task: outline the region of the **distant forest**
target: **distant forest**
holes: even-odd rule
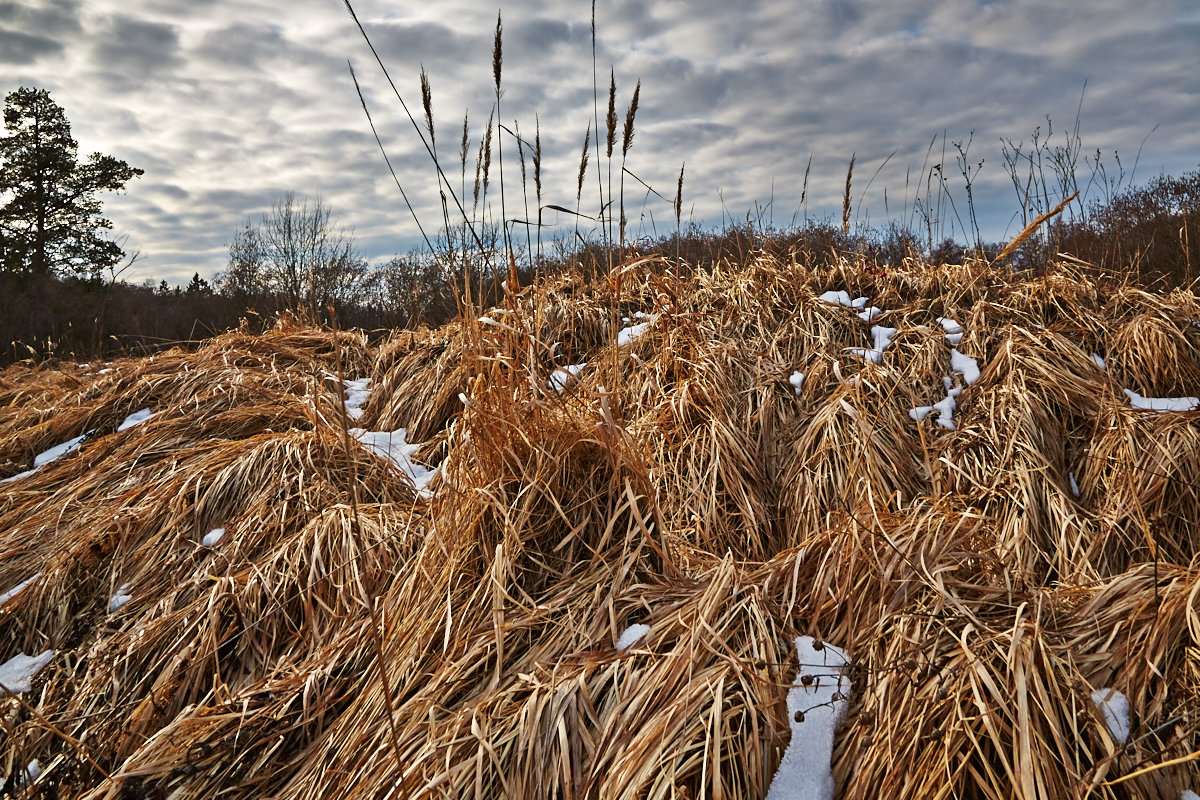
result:
[[[444,253],[414,252],[372,268],[356,252],[351,238],[331,226],[328,209],[288,195],[257,225],[248,225],[234,237],[227,267],[212,283],[196,274],[187,286],[131,284],[115,277],[0,273],[0,362],[55,359],[92,360],[186,344],[241,326],[256,331],[271,326],[283,311],[312,321],[370,330],[440,324],[456,314],[468,288],[474,305],[497,301],[511,277],[524,284],[537,274],[603,270],[609,262],[652,253],[700,270],[723,257],[758,250],[819,263],[842,258],[864,261],[881,270],[905,258],[952,264],[968,258],[994,258],[1002,246],[969,247],[947,240],[931,247],[917,232],[894,225],[848,232],[832,223],[815,223],[789,230],[759,229],[752,224],[716,230],[686,229],[677,235],[627,245],[624,252],[612,255],[601,245],[558,241],[546,247],[540,258],[521,253],[510,263],[468,254],[443,237]],[[1080,268],[1120,274],[1150,288],[1188,287],[1200,274],[1200,169],[1177,177],[1164,176],[1124,191],[1071,220],[1055,219],[1007,256],[999,268],[1036,271],[1065,254]],[[289,230],[300,242],[279,234]]]

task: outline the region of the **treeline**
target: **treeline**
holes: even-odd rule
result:
[[[454,316],[468,286],[475,303],[496,301],[512,265],[493,257],[501,247],[494,230],[482,242],[492,255],[473,253],[452,233],[434,244],[440,253],[413,252],[372,267],[357,252],[349,236],[332,225],[328,208],[288,194],[256,225],[248,225],[234,236],[226,269],[209,282],[197,274],[187,286],[138,285],[95,278],[0,273],[0,362],[52,358],[88,360],[191,342],[241,326],[254,331],[273,325],[279,313],[288,312],[319,322],[377,330],[441,323]],[[1200,169],[1178,177],[1162,176],[1141,187],[1130,188],[1065,220],[1060,216],[1044,224],[1005,259],[1004,268],[1038,271],[1064,253],[1099,270],[1128,274],[1132,280],[1158,287],[1190,285],[1200,273]],[[740,259],[757,250],[818,262],[841,258],[862,258],[882,269],[907,257],[943,264],[971,257],[995,258],[1002,244],[967,247],[951,240],[931,241],[917,231],[894,224],[848,231],[830,222],[777,230],[747,224],[716,230],[688,227],[676,235],[630,245],[623,256],[652,252],[701,268],[724,256]],[[518,252],[516,278],[522,282],[564,270],[605,270],[609,254],[600,243],[586,244],[577,239],[552,242],[537,259]]]

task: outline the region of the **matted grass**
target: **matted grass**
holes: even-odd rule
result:
[[[260,337],[228,333],[197,348],[106,365],[11,368],[0,374],[0,477],[29,471],[38,452],[83,435],[74,451],[0,487],[0,593],[34,578],[0,606],[0,658],[56,651],[25,694],[0,698],[0,766],[16,796],[76,798],[210,797],[763,798],[791,734],[784,699],[797,668],[794,637],[808,634],[848,652],[852,693],[831,766],[842,798],[1158,798],[1200,788],[1200,536],[1200,413],[1134,410],[1121,389],[1162,396],[1199,392],[1194,344],[1200,306],[1188,291],[1155,296],[1069,264],[1028,279],[977,262],[935,268],[909,261],[882,271],[846,260],[821,268],[754,253],[694,270],[644,257],[590,283],[579,275],[550,278],[437,330],[401,331],[374,347],[362,335],[283,324]],[[427,493],[352,436],[349,428],[405,432],[436,476]],[[1125,693],[1132,709],[1129,741],[1114,740],[1090,694],[1105,687]],[[359,420],[343,412],[342,380],[373,379]],[[885,312],[872,320],[819,296],[829,290],[865,297]],[[872,324],[898,329],[874,364]],[[919,419],[910,410],[944,401],[954,386],[954,407]],[[963,324],[955,357],[938,316]],[[978,380],[953,371],[963,354],[978,361]],[[617,641],[635,623],[650,631],[624,650]],[[42,776],[23,786],[17,774],[35,758]],[[121,421],[145,407],[155,415],[120,432]]]

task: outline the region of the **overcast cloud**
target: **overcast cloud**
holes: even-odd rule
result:
[[[714,0],[598,0],[596,11],[601,93],[614,69],[621,115],[639,78],[643,87],[629,169],[670,199],[685,161],[684,218],[718,226],[725,214],[787,225],[800,214],[803,175],[811,156],[807,214],[820,220],[838,213],[848,160],[857,154],[853,194],[858,220],[909,222],[916,191],[953,142],[971,139],[970,161],[985,160],[975,182],[981,228],[989,241],[1016,234],[1017,199],[1001,158],[1001,140],[1026,141],[1051,116],[1057,145],[1074,122],[1085,82],[1080,124],[1084,156],[1099,151],[1111,172],[1117,151],[1128,172],[1144,139],[1136,176],[1139,183],[1159,173],[1177,174],[1200,167],[1200,13],[1194,0],[1096,0],[1086,3],[1027,0],[763,0],[736,3]],[[330,0],[24,0],[0,3],[0,88],[45,87],[66,111],[82,153],[109,152],[146,171],[122,196],[106,196],[106,212],[141,259],[125,278],[185,282],[195,270],[208,277],[223,268],[233,233],[288,190],[320,196],[373,261],[416,247],[420,238],[370,133],[346,66],[352,60],[393,164],[424,225],[434,230],[441,218],[433,167],[341,2]],[[355,8],[411,109],[420,114],[419,71],[423,64],[431,79],[439,155],[456,176],[464,111],[475,147],[493,105],[491,49],[497,10],[504,20],[502,120],[530,139],[540,121],[546,202],[574,207],[580,147],[593,113],[590,2],[446,0],[422,4],[357,0]],[[635,234],[673,231],[671,204],[626,185],[626,206]],[[509,217],[519,200],[519,168],[508,136],[504,140]],[[963,179],[949,154],[945,168],[961,215],[966,215]],[[583,210],[596,211],[595,174],[590,175]],[[493,168],[493,200],[500,201]]]

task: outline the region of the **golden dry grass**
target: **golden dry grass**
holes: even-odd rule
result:
[[[0,374],[0,476],[28,470],[36,453],[90,431],[76,451],[0,488],[0,592],[38,576],[0,608],[0,657],[57,651],[25,695],[0,698],[0,765],[9,777],[35,757],[44,773],[32,786],[4,785],[16,796],[78,798],[206,797],[763,798],[790,735],[784,697],[797,668],[793,637],[810,634],[850,653],[853,692],[832,765],[843,798],[1159,798],[1198,788],[1200,748],[1200,414],[1132,410],[1121,388],[1149,395],[1197,391],[1199,305],[1187,291],[1155,296],[1068,265],[1025,280],[981,262],[938,268],[908,262],[881,273],[848,261],[821,270],[756,254],[692,271],[646,257],[590,284],[576,275],[549,279],[436,331],[398,332],[383,343],[286,322],[262,336],[227,333],[198,348],[85,368],[15,366]],[[406,431],[437,475],[430,497],[347,433],[348,427]],[[1089,695],[1102,686],[1124,691],[1133,706],[1129,744],[1114,742]],[[978,382],[953,375],[940,315],[963,323],[960,351],[979,360]],[[830,288],[865,296],[888,313],[871,322],[817,297]],[[344,419],[340,380],[369,377],[374,385],[360,421]],[[952,431],[908,412],[946,397],[945,377],[959,387]],[[850,351],[872,346],[871,324],[898,328],[878,366]],[[548,383],[556,367],[587,363],[559,392]],[[639,321],[654,320],[641,337],[617,347],[618,331]],[[651,632],[625,651],[616,640],[634,622]],[[117,424],[142,407],[156,415],[125,432]],[[110,613],[109,598],[127,583],[132,600]],[[227,534],[211,547],[203,537],[218,526]]]

